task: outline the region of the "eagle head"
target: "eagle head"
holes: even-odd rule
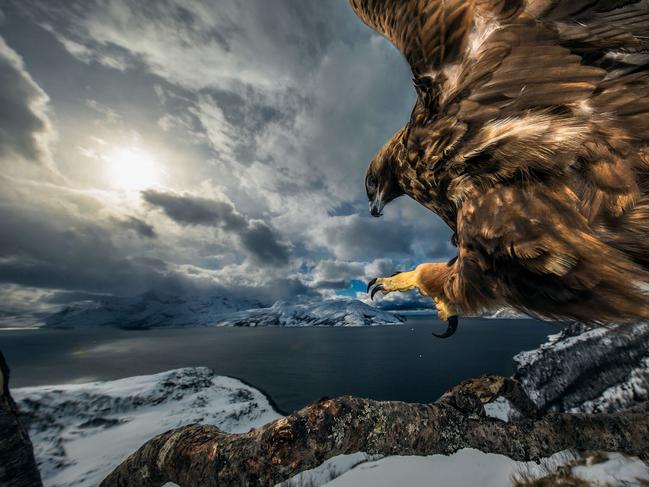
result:
[[[376,155],[371,162],[366,172],[365,181],[365,186],[367,195],[369,202],[369,209],[372,216],[377,217],[381,216],[383,209],[387,203],[404,194],[405,194],[398,179],[397,174],[400,158],[404,152],[402,139],[403,137],[403,130],[395,135]]]

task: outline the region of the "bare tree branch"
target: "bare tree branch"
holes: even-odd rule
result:
[[[448,454],[467,447],[504,455],[520,461],[534,460],[567,449],[616,451],[631,455],[639,455],[649,451],[649,404],[620,413],[595,415],[575,414],[549,414],[540,418],[508,423],[479,414],[482,407],[479,399],[476,406],[458,407],[473,404],[470,388],[455,388],[434,404],[415,404],[399,402],[383,402],[352,397],[322,400],[284,418],[244,434],[226,434],[214,426],[194,425],[166,432],[149,441],[106,478],[101,486],[158,487],[168,480],[183,486],[262,485],[271,486],[315,466],[336,455],[360,452],[388,455],[415,455]]]

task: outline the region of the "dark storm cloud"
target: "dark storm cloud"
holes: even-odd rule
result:
[[[328,230],[327,239],[337,256],[344,259],[370,259],[398,255],[405,256],[412,253],[412,246],[415,234],[412,226],[396,222],[383,222],[368,218],[363,218],[356,215],[339,219],[339,224]]]
[[[238,237],[243,247],[258,264],[267,265],[285,265],[289,263],[290,251],[286,244],[281,241],[277,232],[266,223],[259,220],[250,220],[237,212],[233,205],[228,202],[220,201],[186,194],[182,195],[154,190],[148,190],[141,193],[147,203],[162,210],[169,218],[182,225],[200,225],[215,226],[232,233]]]
[[[126,229],[130,230],[134,232],[141,237],[149,238],[151,239],[157,237],[154,227],[146,222],[138,218],[134,217],[129,217],[123,220],[115,220],[116,224]]]
[[[151,205],[159,208],[170,218],[181,225],[210,225],[221,226],[228,230],[238,232],[247,226],[247,221],[243,216],[237,213],[235,209],[230,203],[191,195],[184,195],[154,190],[142,191],[143,199]]]
[[[201,293],[237,297],[254,297],[268,304],[280,299],[289,299],[298,295],[308,295],[314,293],[297,278],[279,276],[272,282],[261,282],[255,286],[233,282],[223,282],[209,275],[203,276],[189,270],[178,269],[161,259],[153,257],[130,256],[114,241],[114,227],[79,219],[72,216],[13,206],[5,202],[0,202],[0,220],[3,224],[3,231],[0,235],[0,284],[12,284],[36,288],[55,289],[62,291],[44,302],[59,303],[85,299],[94,299],[99,295],[135,295],[154,289],[174,294]]]
[[[316,265],[312,272],[314,280],[312,287],[319,289],[345,289],[350,287],[352,279],[358,279],[362,277],[364,273],[364,264],[360,262],[354,262],[330,260],[323,260]]]
[[[249,222],[248,227],[238,234],[244,246],[255,258],[258,263],[274,265],[288,265],[290,254],[288,247],[283,243],[279,241],[279,237],[273,229],[264,222],[258,220]]]
[[[129,256],[113,242],[110,229],[90,222],[43,210],[32,210],[4,204],[0,206],[0,219],[4,229],[0,237],[0,281],[36,287],[103,292],[127,293],[141,291],[162,280],[163,274],[146,260]]]
[[[2,89],[0,93],[0,157],[13,156],[19,156],[26,161],[41,164],[49,164],[49,155],[45,144],[51,130],[45,110],[48,99],[46,94],[32,79],[25,69],[21,58],[5,43],[4,39],[0,36],[0,85]]]

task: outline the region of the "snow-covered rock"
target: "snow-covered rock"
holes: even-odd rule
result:
[[[114,381],[69,385],[16,388],[12,392],[28,428],[45,487],[61,486],[94,487],[114,468],[130,454],[152,437],[173,428],[196,423],[214,424],[226,432],[244,432],[279,418],[266,397],[259,391],[235,379],[214,375],[208,368],[185,368],[152,375],[133,377]]]
[[[86,301],[74,303],[51,315],[44,320],[46,325],[50,327],[111,326],[123,328],[145,328],[167,326],[189,326],[212,325],[222,316],[242,310],[262,307],[261,302],[245,299],[236,299],[219,296],[180,296],[151,291],[135,297],[116,297],[110,296],[94,301]]]
[[[606,328],[602,327],[589,329],[578,325],[570,325],[557,337],[535,350],[518,354],[514,358],[515,371],[514,378],[520,382],[526,392],[539,409],[544,411],[573,412],[610,412],[627,408],[649,399],[649,323]]]
[[[403,324],[405,319],[399,315],[378,309],[356,300],[330,300],[309,304],[296,304],[279,301],[269,308],[255,309],[232,314],[217,324],[228,326],[284,326],[288,327],[305,326],[361,326],[384,325],[396,325]]]

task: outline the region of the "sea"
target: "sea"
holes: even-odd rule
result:
[[[143,330],[127,330],[95,327],[72,329],[16,329],[0,331],[0,347],[11,369],[11,387],[88,382],[155,373],[176,368],[202,366],[209,367],[217,374],[235,377],[263,391],[281,413],[288,413],[324,397],[351,395],[376,399],[412,402],[431,402],[461,380],[487,374],[512,375],[513,357],[519,352],[536,348],[560,330],[561,325],[529,319],[462,319],[457,333],[449,339],[437,339],[430,332],[442,332],[446,326],[433,316],[417,315],[408,317],[405,325],[366,327],[264,327],[250,328],[214,327],[162,328]]]

